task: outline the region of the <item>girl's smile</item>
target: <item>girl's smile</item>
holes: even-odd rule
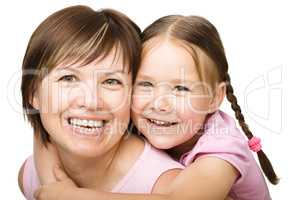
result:
[[[164,149],[171,148],[188,140],[194,136],[201,127],[200,126],[204,121],[207,113],[209,112],[211,96],[205,94],[202,85],[205,85],[201,82],[196,70],[195,61],[187,49],[182,46],[177,42],[159,37],[154,39],[144,44],[144,49],[149,48],[143,55],[141,66],[136,78],[134,89],[132,109],[132,117],[140,132],[144,134],[154,146]]]

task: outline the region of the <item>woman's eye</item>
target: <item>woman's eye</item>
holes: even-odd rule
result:
[[[64,75],[66,76],[62,76],[59,80],[60,81],[73,82],[77,80],[77,77],[74,75]]]
[[[122,83],[122,82],[116,79],[108,79],[104,81],[103,84],[112,85],[121,85]]]
[[[139,86],[146,87],[151,87],[154,85],[150,82],[146,81],[141,81],[143,82],[139,82],[137,85]]]
[[[187,92],[191,90],[187,87],[179,85],[178,85],[174,87],[176,88],[175,89],[178,91],[183,91]]]

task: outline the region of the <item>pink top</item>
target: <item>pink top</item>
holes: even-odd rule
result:
[[[207,120],[205,124],[204,132],[192,150],[184,154],[181,158],[180,162],[187,166],[194,162],[197,158],[207,156],[215,156],[228,162],[238,170],[240,175],[234,184],[229,194],[234,200],[269,200],[271,199],[267,185],[261,171],[254,158],[252,153],[249,148],[248,141],[236,126],[234,119],[227,114],[219,110],[212,114]]]
[[[160,176],[165,172],[171,169],[183,169],[184,166],[170,158],[167,154],[152,147],[149,143],[145,141],[145,146],[143,151],[136,162],[133,165],[129,171],[115,187],[110,192],[123,193],[151,193],[154,185]],[[33,156],[31,156],[26,160],[24,169],[23,180],[24,193],[27,200],[34,200],[33,194],[40,184],[36,171],[34,163]]]

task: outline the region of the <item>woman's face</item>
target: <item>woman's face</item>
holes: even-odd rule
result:
[[[115,56],[114,52],[112,52],[103,59],[89,64],[85,66],[78,66],[77,64],[56,66],[41,82],[33,99],[33,106],[40,111],[41,120],[51,139],[56,145],[60,149],[65,152],[72,153],[79,156],[90,157],[94,157],[103,155],[114,147],[118,143],[125,132],[129,121],[130,115],[131,75],[127,72],[127,68],[123,66],[122,56]],[[120,58],[116,60],[113,58]]]
[[[204,93],[203,89],[206,85],[200,82],[193,57],[184,47],[172,42],[166,40],[158,42],[154,40],[155,43],[148,50],[143,57],[140,69],[137,75],[134,89],[132,107],[132,118],[139,131],[157,148],[168,149],[183,143],[191,139],[201,127],[209,110],[211,96]]]

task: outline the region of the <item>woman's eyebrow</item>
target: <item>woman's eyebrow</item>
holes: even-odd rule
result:
[[[117,74],[122,74],[127,73],[122,70],[115,70],[99,69],[95,69],[95,72],[100,73],[104,75],[108,75],[106,76]],[[71,71],[77,73],[81,73],[82,70],[79,70],[79,68],[69,67],[70,66],[66,66],[64,67],[60,67],[56,68],[56,71],[63,71],[61,70],[67,71],[65,70]]]
[[[148,80],[146,79],[150,80],[153,80],[153,78],[147,75],[143,74],[139,75],[138,76],[139,79],[143,79]]]
[[[79,73],[79,70],[76,68],[72,68],[68,66],[64,67],[60,67],[56,68],[56,71],[71,71],[77,73]]]
[[[107,76],[118,74],[124,74],[126,73],[122,70],[114,70],[116,71],[112,70],[114,71],[103,71],[103,74]]]

